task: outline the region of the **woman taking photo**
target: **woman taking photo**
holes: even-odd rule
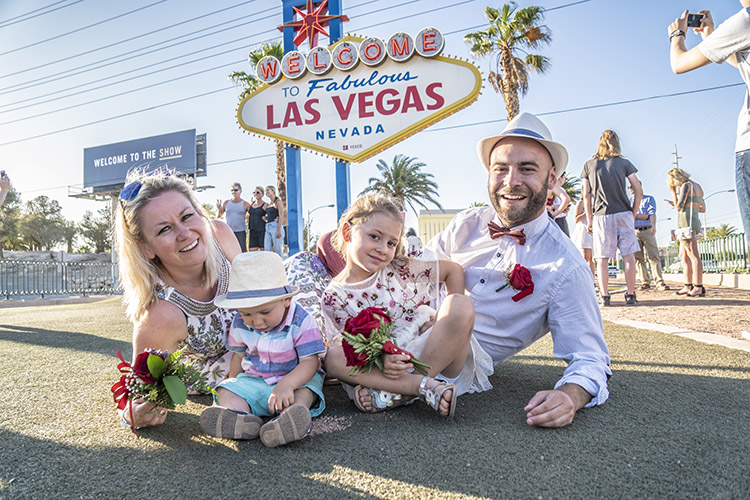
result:
[[[249,244],[249,251],[257,251],[264,250],[265,230],[266,224],[264,220],[265,213],[268,206],[263,199],[263,188],[257,185],[253,193],[254,199],[248,210]]]
[[[128,183],[121,192],[114,222],[119,259],[120,281],[123,288],[127,316],[134,326],[133,339],[133,359],[147,348],[166,350],[171,353],[184,347],[183,359],[199,367],[212,387],[227,376],[230,358],[224,343],[234,312],[216,307],[213,302],[216,296],[227,292],[230,262],[241,250],[231,229],[223,222],[210,220],[187,183],[165,170],[147,174],[129,174]],[[133,426],[140,427],[158,425],[165,422],[167,411],[140,400],[133,400],[132,404]],[[122,415],[123,425],[129,425],[130,409],[126,407]]]
[[[285,223],[285,216],[283,203],[280,198],[276,196],[276,188],[270,185],[266,187],[265,192],[270,201],[267,205],[266,212],[266,229],[264,245],[265,251],[273,251],[283,257],[282,253],[283,249],[283,232],[282,228]]]
[[[677,235],[680,242],[680,248],[679,253],[685,276],[685,285],[675,294],[696,297],[705,296],[705,289],[702,284],[703,278],[703,266],[697,243],[697,237],[701,228],[699,214],[705,210],[703,197],[704,193],[700,185],[690,179],[690,174],[679,168],[674,168],[668,172],[667,183],[672,194],[673,200],[670,204],[678,210],[678,228]],[[680,228],[690,228],[690,233],[685,229],[681,231]]]

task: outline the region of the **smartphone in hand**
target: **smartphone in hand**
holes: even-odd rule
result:
[[[695,14],[689,12],[687,20],[687,28],[700,28],[704,15],[699,13]]]

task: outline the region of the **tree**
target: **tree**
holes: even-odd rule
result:
[[[61,234],[62,240],[66,245],[66,250],[68,253],[72,253],[75,240],[79,232],[77,225],[73,221],[65,220],[61,230]]]
[[[11,186],[4,203],[0,208],[0,258],[3,258],[3,249],[15,250],[19,248],[20,242],[18,235],[18,226],[21,215],[21,198],[18,192]]]
[[[469,208],[478,207],[482,207],[487,206],[489,205],[485,202],[479,201],[473,201],[469,206]]]
[[[569,175],[565,174],[565,180],[562,186],[569,195],[571,200],[571,204],[576,203],[580,198],[581,192],[581,188],[580,186],[581,182],[580,178],[568,176]]]
[[[278,195],[281,199],[283,206],[286,206],[286,176],[285,165],[284,142],[275,139],[276,153],[276,175],[277,179]],[[240,101],[259,87],[261,83],[254,74],[241,71],[233,71],[229,76],[232,83],[243,88],[243,90],[239,97]],[[271,55],[280,60],[283,58],[283,46],[281,42],[274,42],[270,43],[262,43],[260,47],[250,52],[249,59],[251,66],[254,70],[261,59],[266,56]]]
[[[406,203],[417,216],[414,203],[429,211],[423,201],[429,201],[442,210],[442,206],[437,200],[438,195],[437,191],[438,185],[432,179],[433,175],[420,170],[427,165],[415,159],[401,154],[395,156],[391,165],[380,159],[376,165],[381,174],[382,178],[369,178],[369,185],[359,195],[371,192],[382,192],[395,199],[405,208]]]
[[[723,224],[717,228],[715,227],[707,228],[704,234],[706,239],[723,237],[738,233],[737,232],[737,228],[733,226],[727,224]]]
[[[52,250],[55,245],[65,240],[65,227],[66,221],[62,214],[62,208],[58,202],[42,195],[26,203],[25,213],[21,216],[19,226],[19,233],[25,245],[32,250]]]
[[[91,211],[86,211],[79,226],[80,233],[89,247],[93,247],[96,253],[100,253],[110,251],[112,246],[112,222],[111,211],[108,206],[97,211],[96,217]]]
[[[514,2],[504,4],[500,11],[491,7],[485,7],[485,15],[489,22],[489,27],[485,30],[467,34],[464,38],[465,42],[471,45],[471,52],[474,57],[491,56],[490,69],[487,79],[496,92],[502,93],[506,106],[507,117],[509,121],[519,113],[519,89],[523,97],[528,91],[529,69],[541,74],[549,69],[550,63],[548,57],[529,53],[526,49],[535,49],[551,41],[551,32],[547,26],[540,23],[543,18],[543,8],[536,6],[529,6],[518,10]],[[519,52],[526,57],[520,57]]]

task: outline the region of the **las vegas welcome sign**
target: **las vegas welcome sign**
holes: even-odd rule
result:
[[[440,55],[443,48],[443,36],[436,28],[425,28],[412,38],[408,33],[397,33],[385,41],[375,37],[365,38],[349,36],[328,47],[315,47],[306,55],[296,51],[286,53],[281,61],[272,56],[265,57],[256,67],[256,75],[264,84],[241,101],[237,111],[238,123],[246,131],[318,152],[349,162],[360,162],[467,106],[476,100],[481,88],[481,75],[475,66],[468,62]]]

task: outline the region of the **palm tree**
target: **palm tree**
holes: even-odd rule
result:
[[[471,52],[474,57],[491,56],[490,69],[487,79],[496,92],[501,92],[505,101],[508,121],[519,113],[519,89],[522,96],[528,92],[528,70],[532,69],[540,74],[549,69],[550,63],[548,57],[530,53],[525,49],[534,49],[551,41],[551,32],[547,26],[539,23],[543,17],[543,8],[536,6],[529,6],[518,10],[514,1],[503,5],[501,11],[491,7],[485,7],[485,15],[489,22],[489,27],[485,30],[467,34],[464,38],[465,42],[471,45]],[[526,56],[520,58],[519,52]]]
[[[733,226],[727,224],[723,224],[716,228],[708,228],[704,235],[706,239],[723,237],[738,233],[737,232],[737,228]]]
[[[442,205],[434,198],[439,196],[437,192],[438,185],[432,179],[433,175],[420,170],[427,165],[415,159],[401,154],[395,155],[391,165],[380,159],[376,165],[381,174],[382,178],[370,178],[367,186],[359,195],[372,192],[381,192],[399,201],[402,207],[409,206],[417,216],[415,204],[429,211],[423,201],[428,201],[435,205],[442,210]]]
[[[278,196],[281,198],[283,206],[286,206],[286,179],[285,164],[284,145],[283,141],[275,140],[276,152],[276,171],[278,191]],[[259,87],[261,83],[255,75],[242,71],[234,71],[228,76],[232,83],[243,88],[243,91],[238,98],[241,100]],[[266,56],[271,55],[280,60],[283,58],[283,46],[281,42],[264,43],[263,42],[260,47],[250,52],[249,59],[251,66],[254,70],[261,59]]]
[[[565,180],[562,186],[571,198],[571,204],[575,203],[579,200],[581,193],[581,189],[580,185],[582,180],[576,177],[572,177],[564,173],[565,177]]]

